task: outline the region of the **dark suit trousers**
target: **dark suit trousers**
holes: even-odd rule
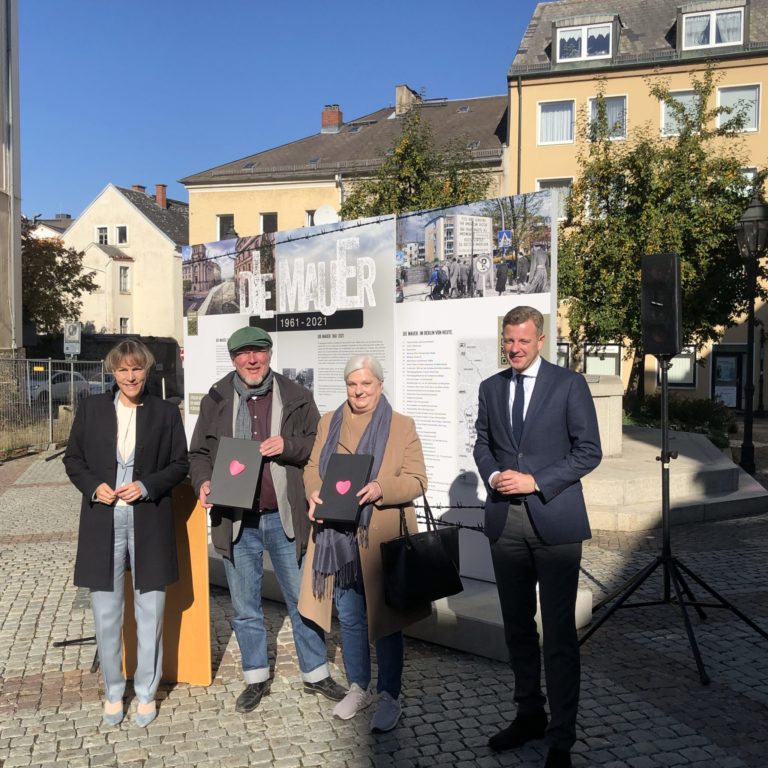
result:
[[[524,505],[510,505],[504,531],[498,540],[490,545],[501,606],[510,661],[515,678],[514,698],[520,714],[541,711],[546,700],[541,689],[540,656],[539,639],[535,621],[536,603],[536,585],[538,581],[543,635],[544,666],[550,707],[550,720],[546,735],[548,746],[569,750],[574,742],[580,683],[580,657],[575,621],[575,608],[582,547],[581,543],[550,545],[543,543],[534,530]]]

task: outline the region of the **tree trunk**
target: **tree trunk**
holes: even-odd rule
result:
[[[645,396],[644,363],[645,356],[641,348],[635,348],[630,377],[626,394],[626,409],[631,412],[644,400]]]

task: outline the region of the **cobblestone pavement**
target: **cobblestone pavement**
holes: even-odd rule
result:
[[[240,691],[239,654],[229,623],[231,608],[227,591],[212,588],[212,629],[215,681],[207,688],[179,685],[161,687],[159,718],[144,731],[125,723],[113,729],[100,725],[100,678],[89,671],[95,647],[88,645],[53,648],[53,640],[92,635],[93,629],[87,593],[71,586],[79,499],[64,475],[60,457],[49,455],[14,460],[0,466],[0,766],[228,766],[460,766],[542,766],[546,748],[538,741],[510,754],[496,755],[487,750],[487,738],[513,716],[512,675],[505,664],[408,639],[406,646],[403,719],[395,732],[373,737],[368,731],[368,712],[346,722],[332,719],[332,702],[302,693],[284,606],[267,602],[266,615],[274,642],[271,651],[275,677],[271,693],[251,715],[236,714],[233,702]],[[685,766],[724,768],[768,767],[768,642],[728,610],[707,610],[707,622],[694,621],[695,634],[712,683],[704,687],[700,682],[681,616],[669,605],[618,611],[583,647],[583,681],[579,739],[574,751],[574,766],[636,767]],[[674,553],[686,565],[768,631],[768,513],[761,516],[673,529]],[[660,549],[659,532],[628,535],[598,532],[584,547],[583,582],[599,599],[651,561]],[[338,635],[328,638],[333,674],[344,680]],[[641,588],[644,599],[655,600],[663,593],[658,573]]]

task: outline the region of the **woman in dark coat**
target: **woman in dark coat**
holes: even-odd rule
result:
[[[110,726],[122,722],[125,679],[122,670],[122,631],[126,558],[130,559],[137,630],[137,666],[134,676],[134,688],[138,701],[134,723],[145,728],[156,716],[155,696],[162,672],[162,629],[166,586],[178,578],[171,490],[188,474],[186,439],[178,407],[144,391],[148,371],[154,360],[150,351],[138,341],[123,341],[109,352],[104,365],[115,375],[116,391],[89,397],[79,405],[63,460],[70,480],[83,493],[75,571],[75,585],[90,588],[98,650],[105,691],[103,721]]]

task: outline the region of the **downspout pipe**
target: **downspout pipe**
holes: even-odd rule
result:
[[[518,74],[517,79],[518,115],[517,116],[517,158],[516,191],[517,196],[521,194],[521,174],[522,152],[522,139],[521,135],[522,129],[522,78]]]

